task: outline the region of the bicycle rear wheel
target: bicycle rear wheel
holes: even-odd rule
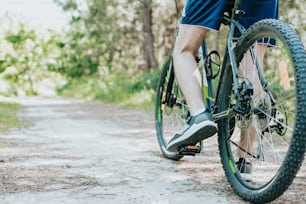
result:
[[[173,64],[172,59],[172,54],[170,54],[165,61],[162,68],[160,77],[157,89],[156,104],[155,109],[155,122],[158,142],[161,150],[163,154],[166,158],[174,160],[178,160],[182,158],[182,156],[176,153],[171,152],[166,149],[167,143],[184,124],[189,114],[187,106],[185,100],[181,91],[179,88],[174,76]]]
[[[231,110],[234,114],[219,121],[219,147],[222,164],[229,182],[236,193],[244,199],[254,203],[263,203],[271,201],[277,198],[289,187],[296,175],[304,159],[306,136],[306,93],[306,56],[304,48],[297,34],[288,25],[276,20],[269,19],[258,22],[245,32],[238,42],[235,49],[236,59],[239,66],[239,83],[253,83],[253,93],[249,102],[250,109],[249,114],[239,114],[233,109],[243,104],[237,100],[233,92],[233,78],[231,68],[224,74],[228,75],[222,79],[220,90],[219,111]],[[248,159],[252,165],[252,178],[246,179],[237,161],[242,157]],[[251,65],[253,72],[244,71]]]

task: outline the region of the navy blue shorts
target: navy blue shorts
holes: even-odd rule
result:
[[[203,27],[214,30],[219,30],[220,25],[222,21],[224,12],[229,11],[233,8],[234,0],[188,0],[185,6],[182,17],[181,24],[195,25]],[[278,0],[243,0],[242,2],[241,9],[247,13],[239,17],[239,22],[246,28],[248,28],[257,21],[268,18],[278,19]]]

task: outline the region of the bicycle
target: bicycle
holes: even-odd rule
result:
[[[223,57],[216,51],[207,52],[206,42],[203,42],[200,68],[202,75],[203,99],[208,109],[213,113],[213,117],[218,126],[218,147],[224,172],[234,192],[244,199],[254,203],[262,203],[272,201],[284,193],[292,182],[301,166],[304,159],[306,138],[306,93],[306,53],[297,33],[287,24],[278,20],[268,19],[262,20],[256,23],[248,29],[244,29],[236,19],[245,12],[240,10],[241,0],[236,0],[231,15],[224,15],[224,25],[228,26],[227,41]],[[155,120],[158,142],[164,157],[174,160],[178,160],[187,155],[194,155],[201,152],[203,148],[202,142],[196,145],[181,147],[178,152],[169,152],[166,147],[168,141],[185,122],[190,115],[184,97],[179,88],[175,79],[173,68],[172,53],[170,53],[163,64],[158,84],[155,112]],[[238,150],[252,158],[253,172],[253,177],[252,181],[245,180],[242,176],[236,163]],[[251,125],[255,128],[257,133],[255,141],[246,141],[253,147],[249,150],[240,145],[240,133]],[[255,94],[251,78],[243,75],[243,68],[247,57],[251,60],[253,69],[261,88],[259,93]],[[262,48],[264,40],[264,58],[261,62],[257,51]],[[237,32],[241,34],[240,38],[235,36]],[[252,140],[248,136],[245,140]],[[217,83],[216,89],[212,86]]]

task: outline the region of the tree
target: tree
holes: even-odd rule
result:
[[[55,74],[50,73],[47,68],[48,64],[54,62],[54,58],[57,52],[53,42],[55,35],[51,33],[43,35],[38,34],[34,29],[31,29],[22,23],[18,25],[16,30],[12,28],[5,32],[5,34],[1,40],[1,47],[5,47],[6,49],[2,51],[0,58],[2,75],[4,79],[10,83],[11,87],[10,94],[18,95],[20,94],[31,95],[35,95],[39,94],[39,84],[48,79],[51,84],[52,77],[56,78]]]
[[[142,19],[143,35],[144,35],[143,40],[144,57],[145,61],[145,66],[148,70],[157,68],[158,64],[155,55],[154,40],[154,36],[152,28],[153,21],[152,18],[152,0],[140,0],[141,8],[141,12],[140,19]]]
[[[111,71],[114,69],[119,70],[128,69],[133,72],[137,71],[138,68],[147,71],[157,68],[158,64],[155,54],[154,34],[153,33],[152,26],[153,22],[152,17],[153,10],[152,9],[152,0],[141,0],[137,1],[125,0],[117,1],[105,0],[86,0],[86,9],[81,10],[77,0],[57,0],[56,2],[66,11],[72,14],[71,28],[70,32],[74,32],[76,30],[84,35],[84,41],[91,42],[91,47],[85,47],[91,50],[91,55],[99,58],[98,62],[100,67],[107,67]],[[74,41],[77,39],[70,39]]]

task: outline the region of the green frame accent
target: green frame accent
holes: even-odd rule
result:
[[[231,170],[231,171],[234,175],[236,173],[236,169],[232,161],[233,160],[229,160],[229,166]]]

